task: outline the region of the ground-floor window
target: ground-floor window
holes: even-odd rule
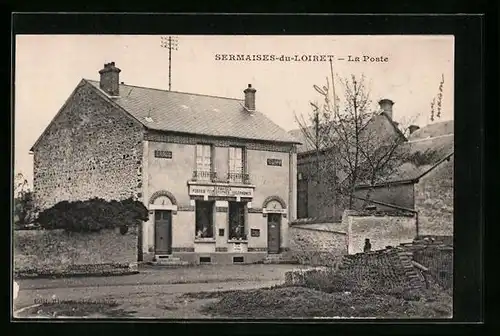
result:
[[[196,211],[196,238],[214,238],[213,227],[213,221],[214,203],[216,202],[210,201],[196,201],[195,207]]]
[[[242,202],[229,202],[229,239],[236,240],[246,240],[245,211],[246,203]]]

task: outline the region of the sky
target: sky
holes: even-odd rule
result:
[[[324,85],[331,69],[326,55],[331,55],[335,74],[341,77],[359,76],[363,74],[368,81],[375,109],[379,99],[386,98],[394,100],[393,119],[404,122],[410,120],[421,127],[429,124],[430,104],[437,93],[442,74],[444,81],[441,121],[453,119],[454,47],[454,36],[346,36],[182,36],[176,36],[178,48],[172,52],[171,90],[244,99],[243,91],[250,83],[256,90],[256,109],[287,131],[298,128],[293,115],[308,114],[311,108],[310,102],[319,98],[312,85]],[[14,166],[15,173],[23,173],[31,184],[33,173],[31,148],[82,78],[99,80],[98,72],[105,63],[113,62],[121,69],[120,80],[127,84],[168,90],[168,50],[161,47],[161,35],[17,35],[15,49],[15,97],[14,124],[15,139]],[[292,61],[230,61],[221,55],[256,55],[274,55],[278,60],[282,54],[291,57]],[[357,55],[361,61],[348,61],[350,55],[353,60]],[[313,61],[315,54],[320,61]],[[364,56],[368,56],[368,61],[364,62]]]

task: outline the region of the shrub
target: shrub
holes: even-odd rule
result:
[[[125,227],[137,225],[139,221],[148,221],[148,210],[141,202],[130,199],[119,201],[114,200],[108,201],[98,198],[94,198],[86,201],[76,201],[72,202],[64,201],[58,203],[40,213],[38,218],[38,222],[42,228],[47,230],[60,229],[75,232],[96,232],[105,229],[121,228],[121,232],[126,232]]]

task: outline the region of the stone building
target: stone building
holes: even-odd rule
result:
[[[297,218],[309,218],[326,217],[340,222],[345,206],[341,200],[342,196],[338,192],[332,182],[322,178],[313,176],[316,170],[315,165],[318,161],[327,160],[332,160],[333,156],[328,154],[322,155],[329,149],[325,149],[319,154],[310,140],[304,133],[303,129],[298,129],[288,132],[301,143],[298,147],[297,152],[297,172],[298,176],[297,187]],[[407,139],[398,127],[398,123],[393,120],[393,102],[388,99],[383,99],[379,101],[380,109],[366,124],[361,134],[370,134],[370,137],[374,136],[379,143],[392,143],[395,141],[406,141]],[[347,177],[344,172],[336,172],[338,181],[341,182]]]
[[[370,193],[370,200],[377,202],[376,206],[382,210],[387,210],[395,207],[411,209],[418,213],[418,234],[434,236],[453,236],[453,216],[454,138],[454,124],[452,120],[434,123],[414,131],[408,138],[404,150],[407,154],[402,164],[384,183],[380,183],[373,186],[361,185],[357,187],[356,195],[363,199]]]
[[[409,126],[409,133],[406,137],[400,133],[397,122],[393,121],[393,102],[386,98],[379,102],[381,112],[375,115],[367,126],[367,129],[375,130],[385,139],[396,136],[402,136],[403,143],[399,146],[401,163],[390,175],[383,178],[384,182],[373,185],[363,184],[357,185],[355,193],[356,200],[352,206],[352,210],[362,210],[368,205],[374,208],[386,211],[401,210],[409,210],[418,214],[418,235],[452,236],[453,232],[453,180],[454,124],[452,120],[433,123],[421,128],[415,125]],[[335,202],[336,187],[328,182],[311,180],[310,175],[311,168],[318,159],[317,154],[310,142],[305,138],[302,129],[290,131],[290,134],[300,141],[297,157],[298,164],[297,169],[297,218],[328,218],[333,221],[339,221],[346,206]]]
[[[244,91],[244,100],[170,91],[127,85],[119,81],[120,71],[112,61],[99,71],[100,81],[82,79],[50,124],[33,146],[34,164],[34,188],[36,200],[43,209],[63,200],[82,200],[99,197],[109,200],[134,197],[144,202],[149,211],[149,221],[143,223],[141,243],[143,260],[175,257],[188,262],[226,263],[259,261],[269,254],[278,254],[288,249],[287,233],[288,222],[296,216],[296,146],[299,142],[259,112],[255,104],[256,91],[250,84]]]

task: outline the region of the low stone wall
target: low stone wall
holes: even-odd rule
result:
[[[415,215],[411,213],[397,212],[383,212],[383,213],[368,211],[360,211],[346,210],[343,215],[341,228],[347,231],[349,238],[348,254],[353,254],[363,252],[365,238],[370,240],[372,251],[385,249],[388,246],[397,246],[402,243],[412,242],[415,238],[417,234],[417,225]]]
[[[289,238],[290,250],[287,254],[288,257],[302,264],[313,265],[321,265],[333,267],[337,267],[340,263],[342,256],[347,253],[347,232],[337,231],[339,223],[323,223],[303,224],[299,225],[295,224],[290,227],[289,232]]]
[[[286,273],[285,281],[286,285],[295,286],[316,286],[330,292],[353,291],[369,291],[382,293],[423,288],[425,285],[425,279],[418,269],[412,263],[412,253],[399,248],[343,256],[341,263],[337,269],[330,267],[323,267],[306,270],[294,270]]]
[[[352,282],[353,289],[367,288],[375,290],[388,290],[400,288],[407,289],[415,289],[425,287],[425,279],[418,269],[412,263],[412,253],[400,248],[394,248],[364,253],[358,253],[354,255],[349,255],[345,257],[340,271],[345,278]]]
[[[317,267],[310,269],[298,269],[286,272],[285,275],[285,285],[290,286],[303,286],[307,284],[308,280],[314,277],[322,276],[326,276],[332,270],[328,267]]]
[[[13,243],[14,247],[14,277],[49,276],[82,275],[119,274],[137,272],[138,240],[136,227],[131,227],[126,234],[120,234],[119,229],[113,230],[103,230],[93,233],[87,233],[67,232],[63,230],[44,230],[14,231]]]
[[[343,256],[335,267],[320,267],[304,270],[294,270],[286,273],[286,284],[292,286],[306,286],[317,285],[322,288],[326,288],[330,291],[359,291],[368,290],[376,292],[390,292],[396,290],[420,289],[428,285],[431,278],[433,282],[437,282],[443,289],[451,289],[453,285],[453,247],[439,240],[426,238],[425,240],[416,240],[409,243],[404,243],[392,248]],[[427,268],[427,271],[415,264],[415,262]],[[442,240],[450,241],[449,236]]]
[[[430,242],[426,241],[416,241],[410,246],[406,248],[412,250],[414,260],[429,269],[429,273],[436,282],[442,287],[446,289],[453,289],[453,247],[447,244],[443,241],[437,241],[435,240]]]

